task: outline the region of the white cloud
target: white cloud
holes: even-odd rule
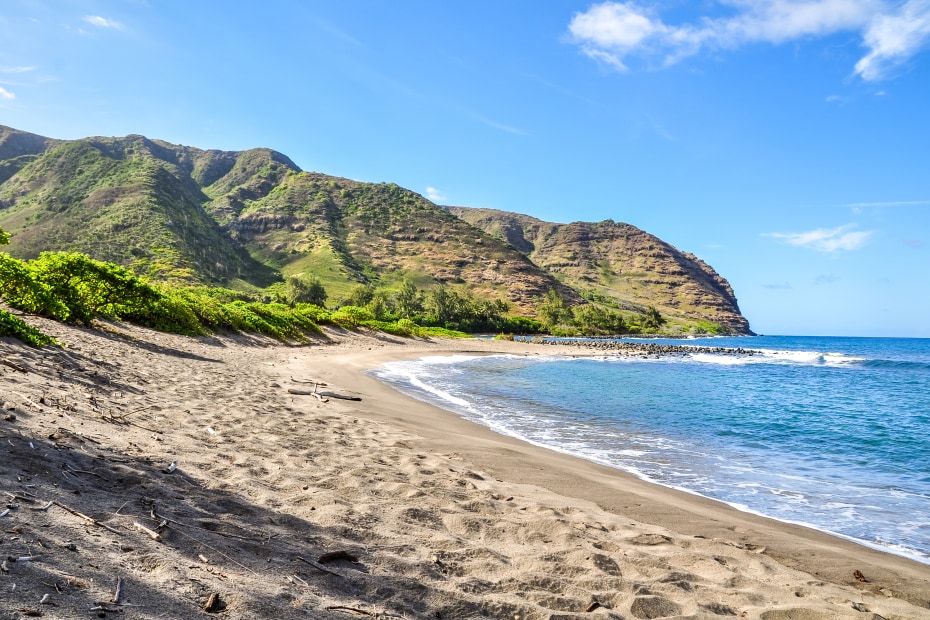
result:
[[[433,187],[429,186],[426,189],[426,197],[431,201],[435,203],[439,203],[445,201],[446,197],[437,189]]]
[[[806,232],[796,233],[763,233],[763,236],[774,238],[782,241],[787,244],[810,248],[821,252],[830,253],[840,250],[854,250],[862,247],[875,231],[853,231],[855,224],[850,224],[831,229],[818,229]]]
[[[105,18],[101,16],[90,15],[83,17],[83,21],[98,27],[105,28],[111,28],[118,29],[122,28],[122,24],[116,21]]]
[[[907,0],[896,14],[883,14],[872,20],[864,35],[865,44],[871,51],[855,65],[855,70],[863,79],[870,80],[882,79],[889,69],[896,67],[910,58],[924,47],[930,39],[930,0]]]
[[[648,65],[656,59],[667,66],[706,49],[728,49],[759,42],[779,44],[804,38],[825,36],[844,31],[860,32],[868,52],[856,65],[855,70],[864,80],[883,79],[888,69],[912,57],[930,40],[930,0],[908,0],[903,4],[893,4],[891,0],[718,0],[716,4],[729,12],[727,16],[711,17],[705,16],[691,23],[676,25],[666,24],[654,10],[633,0],[622,2],[607,0],[573,16],[568,27],[570,41],[579,45],[584,54],[619,71],[629,71],[627,59],[634,56],[643,57]]]
[[[12,92],[7,90],[0,86],[0,99],[7,100],[11,100],[15,99],[15,94]]]

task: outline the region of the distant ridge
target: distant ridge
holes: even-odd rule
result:
[[[651,305],[686,326],[713,323],[732,333],[751,333],[728,283],[707,264],[630,225],[611,222],[554,224],[516,213],[438,206],[418,194],[391,183],[365,183],[302,170],[286,155],[264,148],[233,152],[180,146],[138,135],[58,140],[0,126],[0,226],[14,235],[8,249],[12,255],[29,259],[44,251],[77,251],[125,266],[152,278],[261,291],[290,275],[309,274],[319,278],[335,300],[360,283],[393,288],[407,278],[424,289],[442,283],[480,298],[506,298],[518,314],[532,315],[538,299],[552,288],[572,305],[588,301],[636,313]]]
[[[718,323],[737,333],[750,333],[748,321],[742,316],[731,285],[709,265],[692,254],[682,252],[658,238],[632,225],[608,220],[596,223],[578,222],[563,224],[547,222],[525,215],[495,210],[460,207],[447,207],[450,212],[491,234],[505,240],[535,263],[578,291],[587,299],[606,302],[624,309],[641,311],[645,305],[655,306],[665,314]]]

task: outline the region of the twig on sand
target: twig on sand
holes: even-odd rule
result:
[[[88,516],[57,501],[52,501],[53,504],[87,521],[92,524],[100,527],[118,535],[122,535],[122,533],[109,526],[98,521]]]
[[[215,592],[211,594],[202,608],[204,612],[211,613],[216,613],[223,610],[226,607],[221,603],[220,597],[218,593]]]
[[[328,606],[324,609],[338,611],[346,611],[354,613],[358,615],[372,616],[375,615],[367,611],[357,608],[346,606]]]
[[[136,529],[150,537],[150,538],[156,542],[162,542],[162,538],[159,533],[146,527],[138,522],[133,522]]]
[[[292,376],[291,379],[294,383],[307,384],[311,384],[319,386],[328,387],[326,383],[319,382],[310,380],[301,380],[297,379]]]
[[[317,562],[300,557],[296,555],[295,559],[303,562],[323,572],[334,575],[341,578],[345,578],[345,576],[339,573],[332,571],[321,565]]]
[[[0,363],[15,370],[19,372],[26,373],[28,372],[26,368],[20,365],[6,359],[2,359],[4,360],[0,360]]]
[[[113,604],[120,605],[123,592],[122,592],[124,583],[122,578],[118,576],[115,584],[114,593],[109,602]]]

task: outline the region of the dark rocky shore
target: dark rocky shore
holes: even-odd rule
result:
[[[562,338],[558,339],[542,339],[540,344],[558,346],[567,345],[639,356],[657,356],[703,354],[747,356],[754,355],[758,352],[750,349],[719,347],[673,345],[661,344],[649,342],[631,342],[611,340],[593,340],[585,339]]]

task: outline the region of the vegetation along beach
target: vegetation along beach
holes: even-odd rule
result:
[[[930,620],[930,190],[928,185],[930,5],[924,0],[656,0],[567,0],[562,3],[298,1],[163,3],[159,2],[7,2],[0,14],[0,620],[170,619],[649,620]]]

